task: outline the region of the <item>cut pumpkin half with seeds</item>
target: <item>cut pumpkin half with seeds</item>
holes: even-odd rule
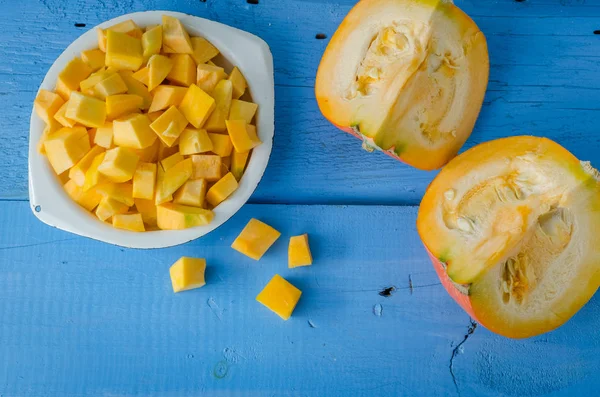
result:
[[[600,179],[599,173],[586,162],[581,162],[559,144],[544,138],[519,136],[492,141],[474,147],[449,162],[431,184],[421,202],[417,223],[418,231],[432,259],[439,277],[450,294],[473,318],[492,331],[505,336],[519,338],[534,336],[557,328],[574,315],[592,296],[600,285]]]
[[[489,64],[486,40],[483,34],[471,19],[449,0],[361,0],[348,14],[332,38],[321,60],[316,79],[316,97],[321,111],[328,120],[341,129],[356,136],[364,141],[363,147],[368,150],[378,149],[417,168],[429,170],[440,168],[455,156],[471,133],[480,110],[488,80]]]

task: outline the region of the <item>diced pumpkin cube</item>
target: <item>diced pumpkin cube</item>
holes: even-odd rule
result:
[[[242,153],[247,152],[259,144],[259,142],[253,141],[247,131],[247,123],[243,120],[231,120],[226,122],[226,124],[230,139],[236,151]]]
[[[54,120],[58,121],[63,127],[67,127],[71,128],[75,126],[77,122],[66,117],[66,112],[68,104],[68,102],[65,102],[53,116]]]
[[[245,169],[250,152],[241,152],[233,151],[231,157],[232,158],[231,163],[231,171],[234,176],[236,180],[240,181]]]
[[[104,152],[97,155],[93,160],[85,175],[85,181],[83,187],[83,191],[86,192],[91,189],[98,185],[103,178],[101,174],[99,173],[98,168],[103,161],[105,156],[105,152]]]
[[[126,148],[116,147],[117,148],[110,149],[106,151],[103,161],[98,168],[98,171],[113,182],[120,183],[128,181],[132,179],[139,160],[139,157],[134,153]]]
[[[160,144],[159,150],[158,153],[158,160],[160,161],[178,152],[179,152],[179,150],[178,145],[173,146],[169,147],[163,142],[159,140]]]
[[[206,201],[215,208],[217,206],[234,192],[238,188],[238,183],[232,173],[228,173],[218,181],[209,189],[206,194]]]
[[[179,106],[179,109],[191,124],[197,128],[201,128],[215,107],[215,100],[196,85],[192,84],[188,89]]]
[[[134,202],[132,193],[133,191],[133,186],[131,182],[127,182],[125,183],[106,183],[98,185],[95,190],[104,197],[109,197],[128,206],[133,206]]]
[[[163,142],[168,146],[172,146],[182,132],[186,127],[188,123],[187,120],[175,106],[171,106],[171,107],[153,122],[152,122],[150,126]]]
[[[51,120],[53,120],[56,113],[64,104],[65,102],[59,95],[53,92],[47,90],[41,89],[38,94],[34,102],[34,107],[37,114],[46,124],[49,124]]]
[[[166,172],[168,170],[179,163],[185,159],[179,152],[176,152],[171,155],[161,160],[161,165]]]
[[[92,147],[95,145],[94,142],[95,137],[97,129],[95,128],[91,128],[87,130],[88,132],[88,136],[90,144],[90,147]]]
[[[109,96],[126,93],[128,89],[125,83],[120,74],[116,73],[112,73],[103,79],[94,86],[94,91],[96,97],[103,100]]]
[[[173,60],[165,56],[161,55],[153,55],[149,58],[148,65],[148,82],[147,86],[150,91],[159,86],[162,82],[171,72],[174,66]]]
[[[219,50],[203,37],[191,37],[191,42],[193,51],[192,56],[196,64],[200,65],[205,63],[219,54]]]
[[[155,112],[147,113],[148,116],[152,123],[154,121],[164,113],[164,111],[157,111]]]
[[[127,205],[120,202],[109,197],[103,197],[97,207],[95,213],[98,218],[102,221],[105,221],[110,218],[117,214],[122,214],[126,213],[129,209]]]
[[[147,115],[143,114],[133,114],[120,119],[114,120],[113,125],[113,140],[115,145],[129,148],[142,149],[151,146],[156,140],[156,135],[150,127],[150,121]]]
[[[227,77],[227,76],[223,68],[206,64],[198,64],[196,72],[196,82],[199,87],[203,90],[209,94],[213,92],[216,86],[219,82]]]
[[[174,196],[173,203],[178,204],[199,207],[203,207],[206,193],[207,189],[207,181],[204,179],[198,179],[196,180],[189,180],[182,186],[177,190]]]
[[[297,288],[279,275],[277,273],[258,295],[256,300],[275,313],[284,320],[288,321],[301,296],[302,292]]]
[[[280,236],[280,232],[268,225],[256,219],[252,218],[232,244],[232,248],[245,255],[255,260],[259,260]]]
[[[233,99],[231,105],[228,120],[243,120],[250,124],[256,112],[258,105],[254,103],[240,100],[236,99]]]
[[[180,136],[179,147],[179,153],[183,155],[189,155],[212,151],[213,149],[213,145],[211,140],[206,131],[202,129],[196,129],[186,128]]]
[[[120,33],[109,29],[106,33],[107,40],[106,63],[107,66],[122,70],[122,69],[135,71],[139,69],[143,62],[142,48],[141,39],[130,36],[124,33]]]
[[[293,268],[301,266],[307,266],[312,265],[312,256],[309,245],[307,233],[302,235],[296,236],[291,237],[290,240],[288,250],[288,267]]]
[[[220,156],[216,155],[192,155],[193,171],[191,179],[205,179],[209,182],[214,182],[218,181],[221,177],[221,172],[222,160]]]
[[[98,205],[102,198],[102,196],[93,189],[89,190],[86,192],[72,180],[68,180],[64,185],[64,189],[70,197],[82,207],[88,211],[92,211]]]
[[[113,147],[113,122],[105,122],[104,126],[96,129],[96,133],[94,139],[95,144],[106,149],[109,149]]]
[[[169,16],[163,15],[162,20],[162,28],[163,32],[162,43],[163,52],[168,53],[172,53],[193,54],[193,49],[189,35],[180,21],[176,18]]]
[[[228,173],[231,165],[231,161],[232,155],[225,157],[222,158],[222,174],[224,174]],[[233,154],[236,151],[232,151]]]
[[[95,88],[96,85],[105,79],[111,76],[112,74],[104,70],[100,70],[92,74],[84,80],[80,82],[79,86],[81,93],[91,96],[96,96],[97,94]]]
[[[192,175],[192,159],[185,159],[174,166],[166,170],[160,186],[157,186],[157,190],[160,190],[160,197],[170,196],[178,190]]]
[[[76,127],[72,128],[63,128],[48,136],[44,143],[44,146],[47,157],[57,175],[59,175],[73,166],[90,150],[89,138],[87,134],[87,130],[83,127]]]
[[[87,127],[103,127],[106,119],[106,106],[105,102],[78,92],[72,92],[66,108],[65,116],[70,119],[75,121]]]
[[[81,59],[94,71],[96,71],[104,67],[105,67],[105,53],[99,49],[90,49],[92,50],[83,51],[81,54]]]
[[[175,293],[202,287],[206,284],[205,279],[206,259],[182,257],[170,267],[170,274],[173,290]]]
[[[155,189],[155,195],[154,202],[155,200],[155,205],[159,205],[173,200],[173,196],[164,194],[164,192],[161,188],[163,183],[165,172],[161,165],[157,165],[157,177]]]
[[[162,36],[163,34],[161,25],[157,25],[149,29],[147,27],[146,31],[142,36],[142,41],[143,55],[145,59],[149,59],[152,55],[159,54],[162,47]]]
[[[158,160],[158,154],[161,143],[160,139],[156,139],[154,143],[146,148],[140,149],[129,149],[139,156],[141,162],[148,162],[153,163]]]
[[[244,93],[247,87],[247,83],[244,77],[238,68],[235,66],[228,78],[233,84],[233,98],[236,99],[240,98]]]
[[[92,69],[84,62],[79,58],[73,58],[59,74],[58,77],[55,91],[66,101],[70,99],[71,92],[78,90],[80,83],[88,77],[92,73]]]
[[[82,187],[85,181],[85,176],[87,171],[91,165],[95,157],[99,154],[104,152],[104,148],[99,146],[93,146],[69,171],[69,177],[77,186]]]
[[[148,111],[151,112],[155,112],[166,109],[172,106],[179,106],[187,91],[187,87],[183,87],[168,85],[160,85],[154,89],[153,94],[153,99],[150,107]]]
[[[133,77],[133,73],[130,71],[118,71],[127,86],[127,94],[140,95],[143,99],[142,110],[148,110],[153,100],[146,86],[134,78]]]
[[[120,95],[112,95],[106,98],[107,118],[110,120],[138,111],[142,108],[143,104],[143,99],[141,96],[129,94],[122,94]]]
[[[232,83],[228,80],[221,80],[215,88],[212,94],[215,100],[215,108],[205,123],[204,128],[210,132],[222,132],[226,131],[226,126],[225,121],[228,117],[232,100]]]
[[[153,163],[139,163],[133,177],[133,190],[132,194],[134,198],[139,198],[148,200],[152,200],[154,198],[157,169],[157,164]]]
[[[144,67],[133,73],[132,77],[146,86],[150,85],[149,84],[149,69],[148,67]]]
[[[157,211],[156,206],[153,200],[149,200],[134,198],[134,203],[137,210],[142,216],[144,223],[150,226],[157,226]]]
[[[175,84],[188,87],[196,81],[196,65],[189,54],[172,54],[170,57],[173,63],[171,70],[168,74],[167,79],[173,84]]]
[[[50,123],[46,124],[46,125],[39,140],[37,145],[37,149],[40,154],[46,154],[45,150],[44,143],[48,136],[59,130],[64,127],[59,123],[59,122],[54,119],[50,119]]]
[[[213,144],[213,147],[212,151],[216,154],[222,157],[226,157],[230,155],[233,149],[233,145],[229,135],[212,133],[209,133],[209,136]]]
[[[157,206],[157,221],[158,227],[164,230],[178,230],[193,227],[207,225],[213,220],[214,214],[212,211],[200,208],[170,203],[165,203]]]
[[[107,44],[106,31],[111,30],[115,32],[125,33],[132,37],[138,38],[142,37],[143,33],[140,27],[132,20],[127,20],[112,26],[105,30],[103,29],[97,28],[98,44],[100,50],[106,52],[107,50]]]
[[[262,143],[258,137],[257,134],[256,128],[254,125],[248,124],[246,126],[247,133],[251,140],[256,143],[256,146],[260,145]]]
[[[144,232],[145,230],[142,215],[138,213],[126,213],[124,214],[116,214],[112,216],[112,226],[119,229],[127,230],[137,232]]]

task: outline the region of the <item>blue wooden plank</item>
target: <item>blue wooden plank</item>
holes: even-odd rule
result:
[[[171,9],[214,19],[247,30],[264,38],[274,52],[277,107],[276,112],[276,136],[273,156],[265,178],[251,200],[256,203],[340,203],[417,204],[434,174],[411,169],[380,154],[368,154],[361,151],[359,142],[337,131],[319,113],[312,88],[316,67],[328,40],[315,40],[316,32],[331,36],[355,0],[326,1],[262,0],[255,6],[239,0],[218,1],[110,0],[92,4],[86,1],[43,0],[18,4],[8,0],[1,0],[3,29],[0,34],[0,108],[4,109],[0,123],[5,139],[0,140],[0,199],[25,199],[27,195],[26,152],[29,113],[36,89],[46,70],[58,54],[83,31],[74,23],[85,23],[89,27],[123,13],[148,9]],[[592,32],[599,28],[600,0],[486,1],[463,0],[455,2],[470,13],[488,37],[491,63],[490,83],[485,105],[473,135],[465,147],[494,138],[520,133],[547,136],[557,140],[582,158],[600,165],[600,154],[594,149],[600,142],[596,127],[600,64],[598,60],[600,37]]]
[[[561,395],[590,394],[600,386],[597,370],[600,360],[600,296],[596,296],[578,315],[556,332],[523,341],[510,341],[478,327],[469,335],[470,320],[442,289],[415,232],[416,207],[249,205],[213,234],[179,247],[150,251],[128,250],[85,239],[45,226],[30,215],[27,203],[7,202],[0,206],[0,225],[11,225],[0,236],[0,394],[7,396],[196,396],[312,396],[437,395],[537,395],[553,392]],[[281,230],[282,236],[260,262],[249,260],[228,247],[250,217],[257,217]],[[253,300],[273,274],[280,273],[304,292],[293,317],[286,323]],[[183,254],[208,258],[207,286],[194,291],[172,294],[167,267]],[[308,231],[315,261],[311,268],[286,269],[287,237]],[[393,285],[397,289],[387,298],[378,294],[381,290]]]

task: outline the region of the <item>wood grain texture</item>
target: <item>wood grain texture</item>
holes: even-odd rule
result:
[[[43,0],[19,2],[0,0],[2,29],[0,36],[0,106],[4,111],[0,123],[4,138],[0,142],[0,199],[25,199],[27,195],[26,150],[30,109],[38,86],[49,66],[65,47],[86,29],[120,14],[148,9],[167,9],[185,12],[225,23],[254,33],[266,40],[274,53],[276,90],[276,134],[274,152],[264,179],[252,198],[255,203],[387,204],[392,205],[417,204],[435,173],[415,170],[394,161],[379,153],[369,154],[360,150],[360,142],[332,127],[321,115],[316,104],[312,87],[317,66],[328,39],[318,41],[315,34],[322,33],[329,38],[355,1],[351,0],[261,0],[255,5],[239,0],[169,0],[105,0],[97,3],[89,0]],[[529,0],[522,2],[506,0],[456,0],[457,4],[473,17],[487,37],[491,64],[489,88],[479,121],[465,148],[495,138],[518,134],[547,136],[558,141],[579,157],[600,165],[597,119],[600,88],[600,36],[592,33],[600,28],[600,0]]]
[[[261,396],[366,396],[393,395],[530,396],[551,393],[566,395],[589,395],[600,386],[597,370],[600,360],[600,300],[597,296],[560,330],[524,341],[507,340],[471,324],[467,315],[449,298],[439,283],[415,231],[416,207],[249,205],[216,232],[181,247],[150,251],[128,250],[73,236],[44,225],[28,215],[28,204],[12,202],[0,206],[0,225],[11,225],[11,234],[3,233],[0,243],[0,394],[4,396]],[[259,263],[236,253],[228,246],[251,217],[256,217],[279,229],[283,235]],[[304,292],[291,320],[284,322],[253,299],[275,273],[281,274]],[[173,295],[167,268],[182,255],[208,258],[207,285],[200,289]],[[310,268],[286,269],[288,236],[308,232],[315,261]],[[388,287],[389,297],[379,295]]]

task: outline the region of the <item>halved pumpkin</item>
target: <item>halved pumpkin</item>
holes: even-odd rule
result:
[[[326,118],[339,128],[362,139],[366,150],[379,149],[396,158],[417,168],[429,170],[440,168],[455,156],[471,133],[480,110],[488,81],[489,61],[485,37],[474,22],[449,0],[361,0],[348,14],[330,41],[321,61],[316,78],[316,97],[321,111]]]
[[[473,318],[492,331],[505,336],[517,338],[534,336],[557,328],[574,315],[592,296],[600,285],[600,174],[586,162],[581,162],[560,145],[548,139],[526,136],[519,136],[492,141],[474,147],[449,162],[430,185],[420,205],[417,228],[443,284],[451,295]]]

